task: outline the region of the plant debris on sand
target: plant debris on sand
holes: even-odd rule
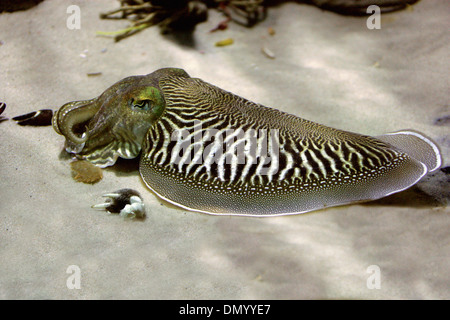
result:
[[[267,7],[281,3],[281,0],[119,0],[120,4],[119,8],[100,14],[101,19],[125,19],[131,22],[130,27],[114,32],[98,32],[99,35],[113,36],[116,42],[151,26],[158,25],[163,33],[177,31],[192,32],[197,24],[207,20],[208,8],[219,9],[229,20],[244,26],[250,27],[263,20],[267,13]],[[324,9],[347,15],[367,15],[366,10],[369,5],[379,5],[381,12],[388,12],[403,9],[419,0],[302,0],[294,2],[312,4]]]

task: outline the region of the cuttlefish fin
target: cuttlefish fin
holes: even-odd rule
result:
[[[440,168],[442,164],[442,157],[439,149],[435,142],[421,133],[411,130],[404,130],[377,136],[376,138],[391,145],[395,148],[406,153],[412,158],[422,163],[426,166],[428,172],[432,172]]]

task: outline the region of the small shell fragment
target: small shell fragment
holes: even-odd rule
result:
[[[262,52],[263,52],[265,56],[271,59],[275,59],[275,55],[271,50],[264,46],[262,48]]]
[[[41,109],[43,110],[35,111],[26,114],[14,117],[11,119],[17,121],[17,125],[18,124],[22,126],[28,125],[31,126],[47,126],[51,125],[52,118],[53,114],[53,110],[49,109]]]
[[[103,197],[107,198],[104,203],[97,204],[92,206],[92,208],[97,209],[104,209],[111,213],[119,213],[121,217],[128,218],[145,218],[145,206],[142,198],[136,190],[126,188],[115,191],[111,193],[104,194]]]
[[[2,102],[0,102],[0,115],[2,114],[6,107],[6,103]],[[9,119],[3,116],[0,116],[0,122],[7,120]]]
[[[222,40],[215,43],[215,46],[221,47],[222,46],[226,46],[230,45],[234,43],[234,40],[232,38],[228,38],[223,40]]]
[[[81,58],[86,58],[87,57],[88,49],[85,49],[80,55]]]
[[[99,182],[103,177],[102,169],[96,166],[88,161],[84,160],[78,160],[70,163],[72,171],[72,176],[75,181],[82,182],[88,184],[93,184]]]

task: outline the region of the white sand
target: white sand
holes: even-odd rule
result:
[[[449,299],[450,210],[416,188],[370,204],[338,207],[303,215],[269,218],[220,217],[188,212],[163,203],[144,187],[137,172],[123,167],[106,170],[102,181],[94,185],[77,184],[71,177],[68,158],[60,156],[64,140],[49,127],[20,127],[12,121],[0,123],[0,299],[117,299],[259,299],[354,298]],[[367,30],[365,18],[344,17],[309,6],[290,3],[269,10],[268,19],[251,30],[232,24],[227,31],[208,33],[223,19],[219,13],[210,12],[209,21],[198,26],[194,35],[195,48],[185,47],[159,34],[158,28],[151,28],[119,43],[95,35],[96,31],[113,31],[127,26],[127,21],[107,21],[98,19],[99,13],[117,7],[118,1],[73,0],[69,3],[80,5],[82,17],[80,30],[69,30],[66,26],[68,1],[45,1],[29,11],[0,15],[0,100],[8,103],[4,116],[11,117],[43,108],[57,108],[67,101],[93,98],[115,82],[127,76],[148,73],[165,66],[181,67],[191,75],[264,105],[275,107],[330,126],[371,135],[410,128],[422,131],[440,144],[447,166],[450,152],[449,127],[433,125],[436,119],[449,114],[449,2],[445,0],[421,1],[410,10],[382,16],[382,30]],[[143,222],[129,221],[92,210],[90,205],[101,202],[101,194],[125,187],[137,189],[144,195],[148,218]],[[81,273],[81,289],[69,289],[66,285],[69,265],[79,266]],[[381,289],[369,289],[367,267],[378,265],[381,273]],[[432,177],[420,186],[439,197],[445,189],[439,177]],[[229,36],[236,41],[232,46],[219,48],[213,44]],[[266,58],[261,51],[263,43],[276,54],[276,60]],[[103,72],[99,77],[86,77],[88,72]],[[277,31],[275,36],[267,35],[269,25]],[[87,49],[86,59],[79,56]]]

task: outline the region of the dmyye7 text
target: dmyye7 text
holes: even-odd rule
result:
[[[217,313],[227,315],[267,315],[270,309],[270,305],[262,305],[258,304],[252,305],[232,305],[224,304],[221,308],[210,306],[193,306],[188,304],[185,306],[180,307],[179,314],[182,315],[204,315],[209,318],[212,314]]]

